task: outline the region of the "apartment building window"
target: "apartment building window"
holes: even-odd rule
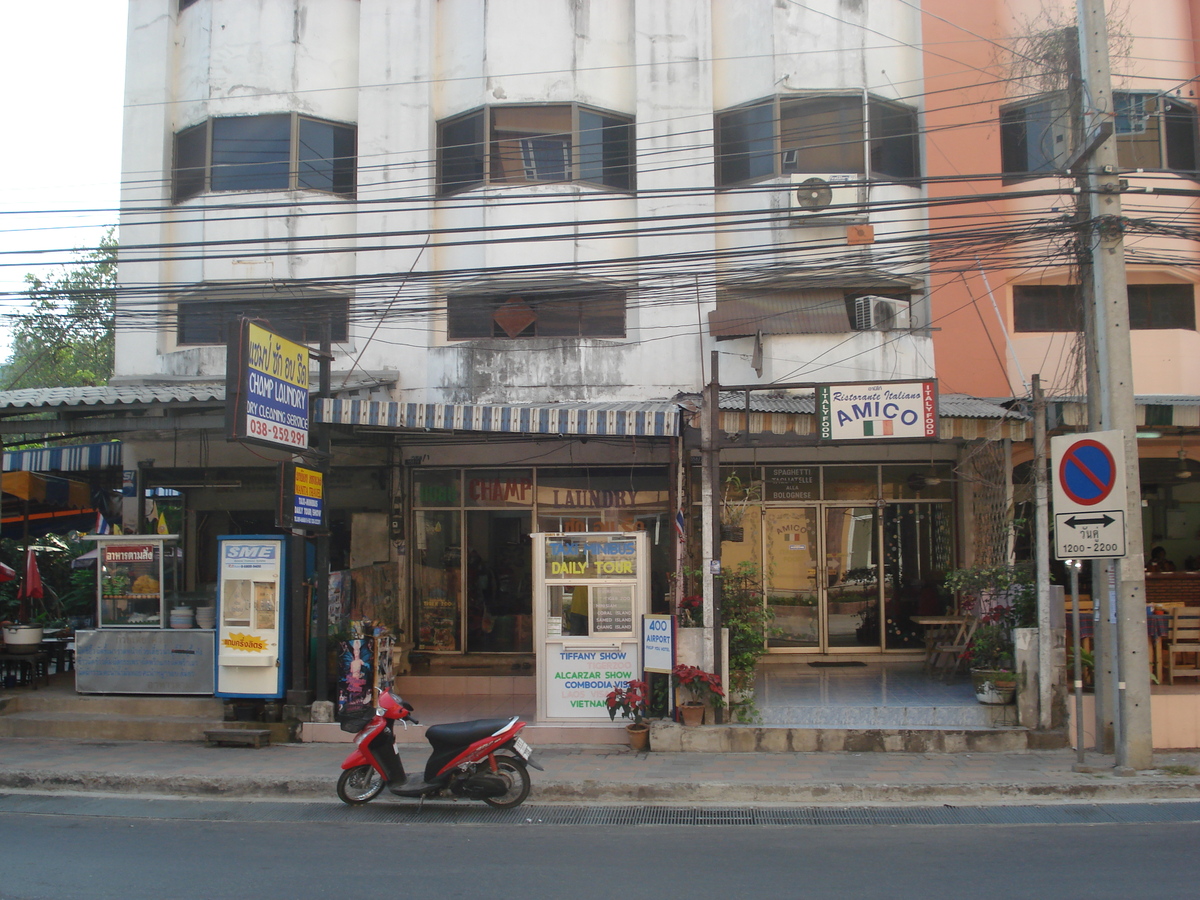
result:
[[[490,106],[438,124],[438,191],[444,194],[486,184],[521,184],[578,181],[629,192],[634,186],[634,124],[631,118],[571,104],[538,106]]]
[[[1197,170],[1197,118],[1195,109],[1168,95],[1145,92],[1129,92],[1115,91],[1113,95],[1119,165],[1125,168],[1135,168],[1191,172]]]
[[[1113,91],[1114,125],[1119,165],[1124,168],[1185,172],[1197,171],[1197,117],[1195,108],[1171,96],[1148,92]],[[1063,93],[1053,93],[1000,109],[1001,171],[1007,175],[1032,175],[1054,172],[1063,168],[1073,148],[1072,119],[1066,97]]]
[[[181,12],[192,5],[198,1],[196,0],[179,0],[178,4],[178,8]]]
[[[1015,285],[1013,289],[1014,331],[1019,332],[1075,332],[1083,329],[1083,307],[1078,285]],[[1127,289],[1131,330],[1154,330],[1169,329],[1196,330],[1194,286],[1190,284],[1164,283],[1160,284],[1129,284]]]
[[[1064,96],[1056,93],[1042,97],[1032,102],[1001,108],[1000,132],[1002,172],[1006,174],[1033,174],[1054,171],[1065,163],[1071,148],[1068,110]]]
[[[345,297],[315,296],[276,298],[264,296],[264,291],[247,291],[243,296],[233,297],[228,289],[219,289],[207,295],[202,291],[177,303],[177,342],[181,345],[201,345],[226,344],[238,320],[243,316],[264,321],[273,332],[298,343],[315,344],[320,342],[326,320],[329,324],[331,342],[340,343],[348,341],[349,300]]]
[[[207,191],[313,190],[352,196],[356,188],[356,127],[288,113],[253,116],[217,117],[178,132],[175,137],[173,201],[177,203]]]
[[[625,334],[625,293],[618,291],[559,291],[555,292],[493,295],[453,295],[447,298],[447,333],[450,340],[492,339],[513,339],[556,337],[624,338]]]
[[[920,177],[917,111],[911,107],[859,94],[774,98],[716,114],[715,129],[718,186],[723,186],[789,174],[870,174],[885,179],[905,180]]]

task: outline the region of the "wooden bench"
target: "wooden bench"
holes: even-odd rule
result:
[[[216,729],[204,731],[206,742],[209,746],[224,745],[246,745],[256,748],[266,745],[270,745],[270,731],[266,729]]]

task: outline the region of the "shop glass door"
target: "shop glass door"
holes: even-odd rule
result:
[[[879,625],[878,512],[874,507],[815,506],[795,508],[767,508],[764,512],[765,601],[775,617],[767,645],[773,649],[789,649],[819,652],[879,649],[881,638]]]

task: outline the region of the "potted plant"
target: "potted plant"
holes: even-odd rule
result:
[[[649,688],[646,682],[638,680],[632,680],[616,688],[607,695],[606,703],[610,719],[614,721],[616,713],[620,711],[622,717],[633,720],[626,726],[631,748],[636,752],[647,750],[649,745],[649,726],[643,721],[648,711]]]
[[[974,632],[967,652],[973,686],[979,702],[990,705],[1005,705],[1012,702],[1016,692],[1015,650],[1010,621],[1011,609],[1006,607],[1003,611],[996,609],[986,615]]]
[[[703,597],[699,595],[689,595],[681,598],[678,604],[678,621],[679,627],[703,627]]]
[[[690,726],[702,724],[705,708],[709,705],[716,707],[723,707],[725,695],[719,676],[704,671],[698,666],[679,664],[672,669],[673,681],[677,687],[685,690],[692,699],[679,704],[680,713],[684,725]]]
[[[732,472],[724,479],[721,494],[721,536],[723,541],[740,542],[744,540],[743,520],[750,505],[761,499],[762,485],[749,481],[743,481],[738,472]]]

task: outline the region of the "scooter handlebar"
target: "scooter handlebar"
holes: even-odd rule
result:
[[[405,721],[414,724],[420,724],[418,719],[410,713],[406,718]]]

